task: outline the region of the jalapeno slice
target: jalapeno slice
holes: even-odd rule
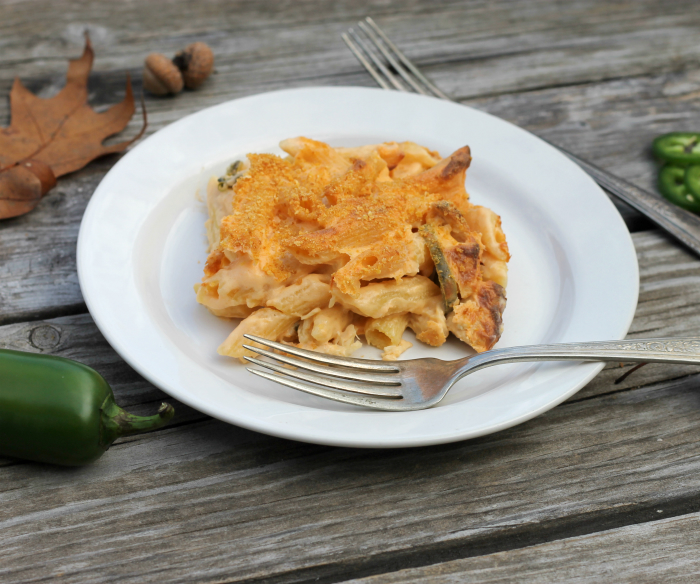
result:
[[[654,141],[652,147],[654,155],[663,161],[677,165],[684,166],[700,164],[700,133],[682,132],[674,132],[657,137]]]
[[[700,213],[700,197],[690,192],[686,185],[686,169],[671,165],[666,165],[660,170],[658,180],[658,185],[661,192],[667,199],[680,207],[696,213]]]
[[[686,168],[685,170],[684,181],[685,185],[689,192],[697,198],[700,199],[700,165],[694,165]]]

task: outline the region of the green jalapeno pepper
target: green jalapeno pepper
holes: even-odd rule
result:
[[[425,242],[435,266],[439,282],[443,297],[445,314],[452,311],[454,306],[459,300],[458,293],[459,289],[456,281],[453,276],[446,259],[444,252],[440,246],[436,231],[432,225],[426,224],[421,227],[419,232]]]
[[[700,200],[700,165],[695,165],[685,168],[684,183],[690,194],[694,196],[696,200]]]
[[[0,455],[70,466],[90,463],[100,457],[118,437],[149,431],[165,425],[173,416],[175,410],[168,404],[162,404],[157,414],[145,417],[131,415],[116,405],[110,386],[96,371],[82,364],[60,357],[0,349]]]
[[[686,185],[686,177],[687,169],[671,165],[666,165],[659,171],[658,183],[659,189],[664,196],[666,198],[678,206],[693,212],[700,213],[700,197],[689,191]]]
[[[684,166],[700,164],[700,133],[684,132],[673,132],[657,137],[654,141],[652,147],[654,155],[663,161],[679,166]]]

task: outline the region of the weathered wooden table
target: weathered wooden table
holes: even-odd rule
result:
[[[628,367],[611,365],[569,401],[526,424],[479,439],[437,447],[379,451],[323,447],[276,439],[221,423],[177,403],[174,423],[159,432],[118,441],[102,459],[87,468],[68,469],[0,459],[0,582],[343,582],[363,578],[368,582],[683,582],[700,580],[700,368],[648,365],[616,384]],[[547,0],[472,2],[418,0],[359,2],[344,0],[114,3],[71,0],[0,1],[0,94],[7,95],[15,75],[43,97],[53,94],[63,83],[67,59],[81,54],[84,28],[89,29],[97,54],[91,82],[91,102],[99,107],[120,101],[127,70],[139,90],[141,63],[149,51],[172,54],[189,42],[203,39],[216,51],[216,73],[202,89],[167,100],[146,96],[151,133],[188,113],[226,100],[273,89],[314,85],[374,85],[338,37],[342,31],[369,13],[440,87],[466,104],[508,119],[639,185],[653,190],[656,170],[648,149],[652,137],[663,132],[698,128],[700,88],[700,13],[696,2],[578,0],[564,3]],[[130,369],[101,337],[83,303],[76,274],[75,251],[79,221],[93,190],[118,157],[107,157],[62,180],[32,214],[0,223],[0,346],[69,357],[98,369],[114,388],[118,401],[135,413],[149,413],[166,396]],[[700,261],[630,210],[621,208],[638,250],[642,292],[630,336],[693,336],[700,330]],[[0,121],[9,122],[9,103],[0,101]],[[126,132],[137,132],[137,118]]]

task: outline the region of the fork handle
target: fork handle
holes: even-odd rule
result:
[[[634,185],[580,158],[558,146],[554,145],[591,176],[603,188],[637,210],[645,215],[700,256],[700,217],[676,206],[664,199]]]
[[[473,356],[463,361],[456,375],[461,376],[471,371],[498,364],[527,361],[557,361],[561,360],[594,361],[650,362],[700,365],[700,338],[660,338],[619,341],[610,341],[512,347],[493,350]]]

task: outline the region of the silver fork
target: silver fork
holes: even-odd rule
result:
[[[425,77],[395,45],[369,16],[357,24],[364,35],[364,39],[352,28],[340,35],[353,53],[381,87],[407,92],[413,91],[425,95],[453,101]],[[580,158],[558,146],[551,144],[575,162],[595,180],[604,189],[648,217],[660,227],[664,229],[700,256],[700,217],[682,209],[659,197],[624,180]]]
[[[441,401],[456,381],[478,370],[495,365],[518,362],[548,361],[649,362],[700,365],[700,339],[669,338],[511,347],[493,350],[452,361],[444,361],[432,358],[387,362],[333,356],[289,346],[245,333],[246,338],[278,352],[244,344],[245,349],[272,359],[275,363],[249,356],[244,359],[273,372],[247,368],[254,374],[304,392],[336,401],[388,411],[409,411],[429,408]]]

